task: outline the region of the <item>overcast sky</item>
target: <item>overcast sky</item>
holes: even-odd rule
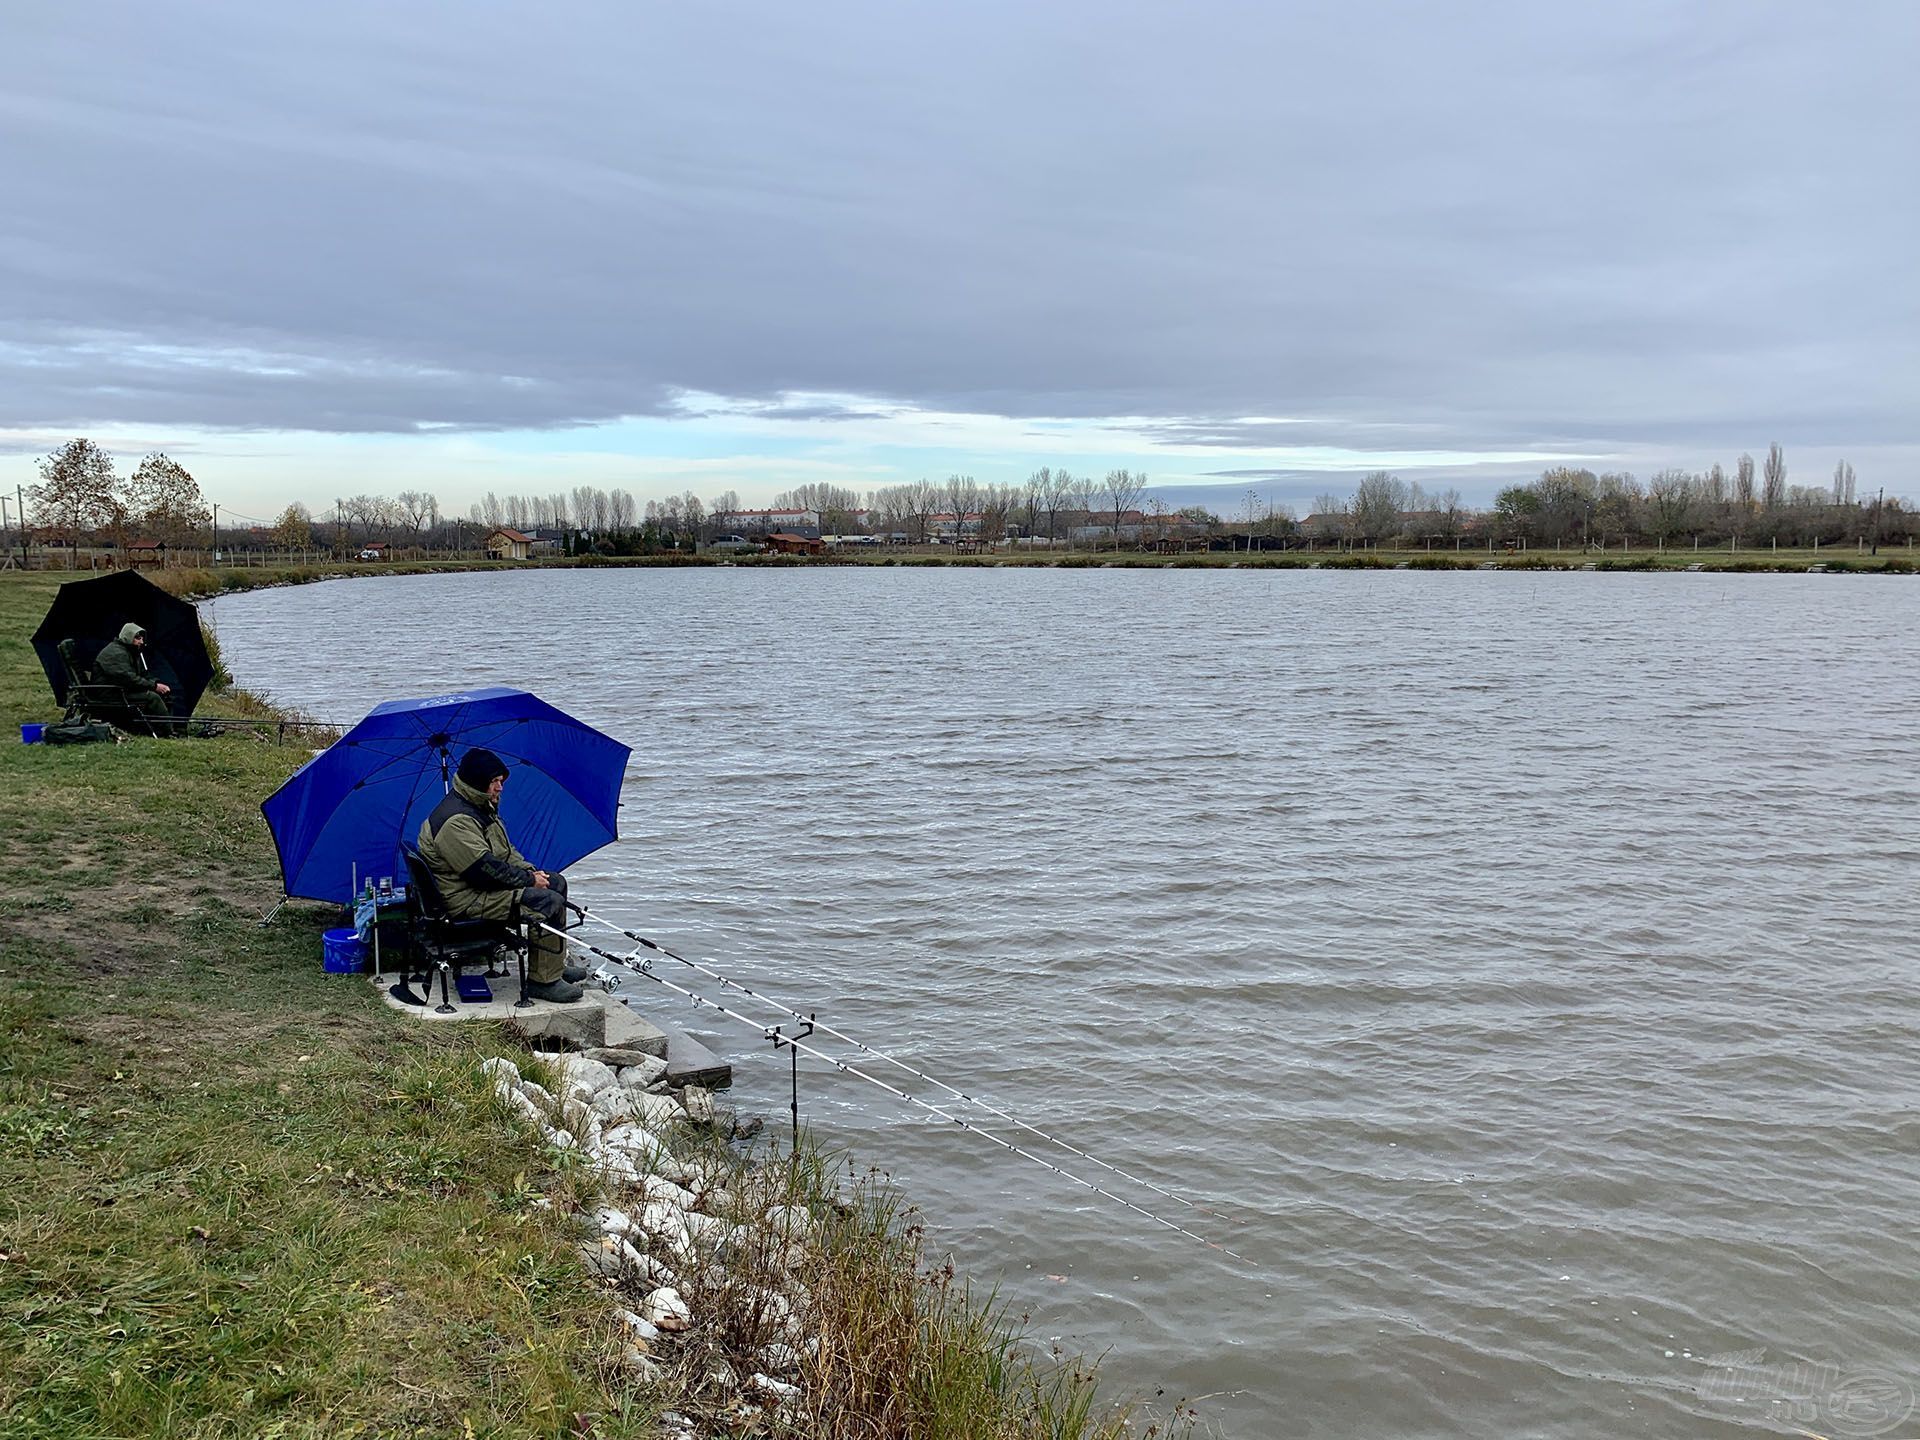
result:
[[[866,486],[956,470],[1013,480],[1040,464],[1143,468],[1168,486],[1307,497],[1381,466],[1487,497],[1500,479],[1564,459],[1644,473],[1786,444],[1795,481],[1823,481],[1844,454],[1866,486],[1920,492],[1920,197],[1915,177],[1920,4],[1143,4],[277,4],[66,4],[6,7],[0,146],[0,479],[31,481],[33,457],[75,432],[96,435],[127,461],[168,449],[235,511],[424,485],[455,511],[482,492],[598,484],[758,496],[813,478]]]

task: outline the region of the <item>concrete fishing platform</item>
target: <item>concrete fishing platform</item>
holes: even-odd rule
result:
[[[493,998],[483,1003],[456,999],[453,1014],[437,1014],[438,986],[425,1006],[408,1005],[392,997],[384,979],[377,989],[386,1005],[414,1019],[436,1022],[487,1020],[506,1022],[536,1048],[632,1050],[667,1061],[666,1082],[676,1088],[691,1084],[714,1090],[731,1087],[731,1065],[700,1041],[673,1026],[660,1024],[641,1015],[620,996],[589,987],[580,1001],[562,1005],[536,1000],[528,1007],[517,1007],[518,981],[509,977],[493,981]]]

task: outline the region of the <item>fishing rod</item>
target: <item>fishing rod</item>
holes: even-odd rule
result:
[[[803,1014],[781,1001],[678,954],[636,932],[628,930],[569,900],[567,904],[586,920],[590,920],[751,998],[836,1038],[876,1060],[895,1067],[1107,1171],[1187,1207],[1223,1220],[1229,1218],[1209,1207],[1097,1157],[1046,1132],[987,1101],[967,1093],[891,1055],[870,1046],[807,1013]]]
[[[805,1053],[986,1140],[1108,1200],[1122,1206],[1156,1224],[1246,1264],[1254,1263],[1244,1256],[1073,1173],[937,1105],[913,1095],[847,1062],[790,1036],[778,1035],[778,1040],[800,1053]],[[538,927],[601,958],[651,980],[690,1000],[697,1007],[707,1007],[759,1030],[765,1039],[774,1040],[778,1032],[703,996],[674,984],[652,971],[650,961],[637,960],[634,955],[622,956],[578,938],[577,934],[541,922]],[[618,977],[602,976],[610,989]]]

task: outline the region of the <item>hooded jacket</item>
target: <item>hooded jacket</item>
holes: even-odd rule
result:
[[[117,685],[123,690],[132,693],[150,693],[156,690],[156,682],[146,666],[145,659],[133,645],[133,640],[144,632],[142,626],[129,622],[122,627],[117,638],[109,643],[99,652],[94,665],[95,678],[100,682]]]
[[[489,794],[455,777],[450,791],[424,821],[417,836],[417,849],[438,880],[450,914],[458,918],[511,919],[521,891],[533,883],[534,868],[512,844]]]

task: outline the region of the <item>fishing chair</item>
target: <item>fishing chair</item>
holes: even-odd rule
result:
[[[487,962],[487,978],[501,978],[507,973],[499,968],[499,954],[504,948],[518,955],[520,992],[516,1007],[532,1006],[527,990],[527,937],[516,925],[518,910],[506,921],[454,918],[449,912],[439,882],[429,865],[411,844],[400,847],[409,877],[408,903],[411,921],[413,969],[403,965],[396,983],[387,991],[394,999],[409,1005],[424,1006],[431,997],[433,974],[438,972],[441,995],[435,1013],[454,1014],[450,991],[450,976],[456,984],[461,966]],[[417,978],[422,982],[423,995],[414,994],[410,983]]]
[[[147,716],[130,705],[123,690],[116,684],[96,680],[90,665],[79,657],[75,639],[67,638],[58,642],[57,649],[65,672],[67,693],[65,719],[105,723],[131,732],[153,734],[158,733]]]

